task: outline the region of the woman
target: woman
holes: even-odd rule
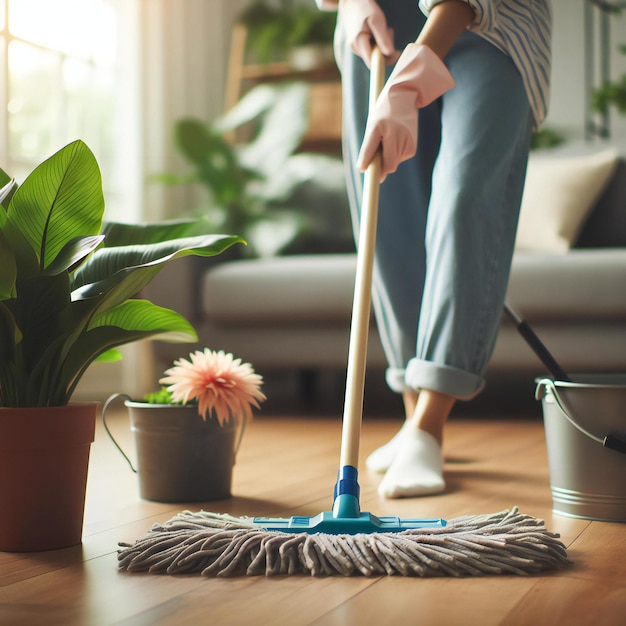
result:
[[[339,8],[335,47],[343,83],[344,157],[354,223],[358,227],[363,172],[379,147],[382,151],[382,179],[375,264],[373,301],[378,328],[388,362],[387,383],[403,397],[407,420],[393,439],[370,455],[366,466],[384,474],[378,493],[390,498],[438,493],[445,489],[442,448],[444,426],[456,400],[473,398],[483,387],[483,375],[495,345],[509,274],[532,130],[540,125],[546,114],[549,87],[551,16],[549,0],[421,0],[361,0],[317,1],[322,9]],[[388,59],[390,75],[366,128],[370,56],[374,42]]]

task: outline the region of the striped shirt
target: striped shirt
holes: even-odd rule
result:
[[[469,3],[475,14],[475,20],[468,28],[511,57],[521,75],[533,114],[535,127],[539,127],[547,115],[550,92],[551,46],[552,14],[550,0],[461,0]],[[419,7],[426,16],[434,6],[445,0],[419,0]],[[338,0],[315,0],[321,10],[337,10]]]
[[[520,72],[534,117],[535,126],[539,127],[547,115],[550,91],[551,43],[552,14],[550,0],[462,0],[469,4],[475,13],[475,20],[468,28],[494,45],[510,57]],[[432,8],[444,0],[419,0],[419,7],[427,15]]]

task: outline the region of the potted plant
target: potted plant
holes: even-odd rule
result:
[[[276,8],[264,0],[257,0],[249,5],[238,17],[237,23],[246,28],[246,45],[247,51],[253,53],[259,63],[267,63],[281,59],[285,54],[287,48],[286,43],[286,34],[289,30],[289,15],[287,7]]]
[[[243,240],[231,235],[193,235],[198,224],[191,220],[142,226],[117,224],[103,226],[104,201],[99,167],[93,154],[82,141],[74,141],[35,168],[20,187],[1,169],[0,175],[0,551],[50,550],[80,543],[89,452],[94,433],[97,403],[70,403],[79,380],[93,360],[119,359],[118,346],[154,336],[173,341],[197,341],[193,327],[180,314],[135,297],[170,260],[187,255],[212,256]]]
[[[300,5],[293,8],[290,32],[287,37],[289,48],[287,54],[288,63],[294,69],[300,71],[312,70],[316,68],[334,64],[333,39],[336,21],[336,14],[317,10],[314,6]]]
[[[106,422],[106,414],[111,402],[124,394],[115,394],[108,399],[103,410],[103,418],[106,430],[134,473],[138,474],[140,495],[144,499],[162,502],[199,502],[225,498],[231,496],[232,470],[247,421],[252,418],[252,407],[257,407],[266,398],[260,389],[263,381],[250,365],[223,351],[213,351],[207,348],[190,353],[189,359],[178,359],[159,382],[167,386],[146,396],[143,401],[134,401],[125,396],[135,442],[137,468],[115,439]]]

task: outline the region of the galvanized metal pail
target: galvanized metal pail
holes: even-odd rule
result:
[[[571,517],[605,521],[626,521],[626,374],[581,374],[571,376],[572,381],[561,381],[550,378],[537,379],[536,398],[542,401],[550,478],[554,512]]]
[[[221,425],[214,419],[203,420],[198,413],[197,407],[189,405],[162,405],[131,401],[125,394],[114,394],[105,403],[102,413],[103,424],[109,436],[128,464],[131,470],[138,475],[140,495],[143,499],[160,502],[173,503],[208,501],[231,497],[232,476],[236,455],[244,432],[245,422],[233,419]],[[118,398],[126,398],[124,403],[130,415],[131,430],[134,435],[136,454],[136,467],[116,440],[107,424],[107,414],[112,401]]]

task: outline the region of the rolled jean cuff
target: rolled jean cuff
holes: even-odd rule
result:
[[[417,390],[426,389],[434,391],[462,400],[469,400],[478,394],[483,388],[485,383],[482,377],[472,373],[446,365],[440,365],[427,361],[411,359],[404,374],[404,388]]]
[[[391,368],[391,367],[386,370],[386,382],[389,388],[393,391],[397,393],[401,393],[409,389],[405,381],[405,370],[400,368]]]

